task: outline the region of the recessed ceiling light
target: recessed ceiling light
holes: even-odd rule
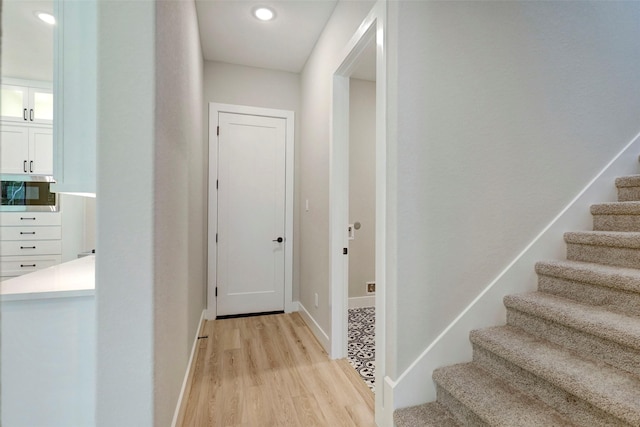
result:
[[[48,24],[53,25],[56,23],[55,17],[52,15],[48,13],[44,12],[37,12],[36,15],[39,19]]]
[[[253,15],[258,19],[262,21],[268,21],[272,20],[275,16],[275,12],[271,9],[266,7],[258,7],[253,10]]]

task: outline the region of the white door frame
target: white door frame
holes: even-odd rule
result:
[[[216,182],[218,175],[218,145],[217,130],[219,113],[230,113],[286,119],[285,168],[285,270],[284,309],[287,313],[294,311],[293,296],[293,222],[294,204],[293,200],[294,188],[294,112],[290,111],[228,104],[215,103],[211,102],[209,106],[209,166],[208,193],[209,199],[208,208],[208,277],[206,318],[210,320],[216,318],[217,312],[215,291],[217,272],[216,264],[217,256],[217,248],[215,237],[217,230],[217,205]]]
[[[375,36],[376,50],[376,199],[375,261],[376,300],[376,368],[375,372],[376,392],[376,422],[382,426],[389,415],[384,413],[386,354],[386,270],[387,196],[386,79],[386,0],[380,0],[374,6],[347,45],[333,75],[332,123],[330,157],[330,273],[331,328],[330,354],[333,359],[347,357],[348,297],[348,263],[342,249],[348,247],[349,169],[349,79],[361,54],[371,39]]]

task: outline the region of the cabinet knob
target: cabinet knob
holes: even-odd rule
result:
[[[27,115],[27,110],[26,107],[23,111],[23,118],[26,122],[28,120]]]
[[[24,160],[23,165],[23,170],[26,174],[27,172],[27,160]]]
[[[33,161],[34,160],[30,161],[30,168],[29,168],[31,173],[33,173]]]

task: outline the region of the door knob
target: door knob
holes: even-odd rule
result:
[[[271,240],[274,242],[282,243],[285,240],[281,237],[276,238],[278,239]]]

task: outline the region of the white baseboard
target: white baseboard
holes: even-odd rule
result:
[[[299,309],[298,311],[302,318],[313,333],[324,349],[328,355],[330,352],[330,341],[329,337],[310,314],[306,309],[301,302],[297,302]]]
[[[207,310],[205,308],[201,315],[193,342],[191,353],[183,381],[181,389],[175,410],[173,419],[172,423],[172,427],[176,427],[181,406],[186,390],[187,383],[189,378],[189,375],[191,371],[191,367],[194,362],[194,359],[196,355],[196,350],[198,342],[198,336],[201,330],[202,324],[206,317]]]
[[[371,307],[375,307],[375,294],[370,296],[358,297],[352,297],[348,299],[349,308],[358,308]]]
[[[394,408],[402,408],[435,400],[436,396],[434,383],[430,379],[434,369],[442,366],[471,361],[472,349],[468,337],[470,330],[504,324],[506,313],[502,300],[504,295],[534,291],[537,287],[537,277],[534,270],[535,262],[547,259],[566,259],[566,246],[563,239],[564,232],[571,230],[592,230],[592,217],[589,210],[592,204],[618,200],[614,183],[616,177],[638,173],[638,154],[640,150],[640,133],[590,181],[584,188],[529,244],[472,302],[423,352],[395,381],[389,380],[394,395]]]

